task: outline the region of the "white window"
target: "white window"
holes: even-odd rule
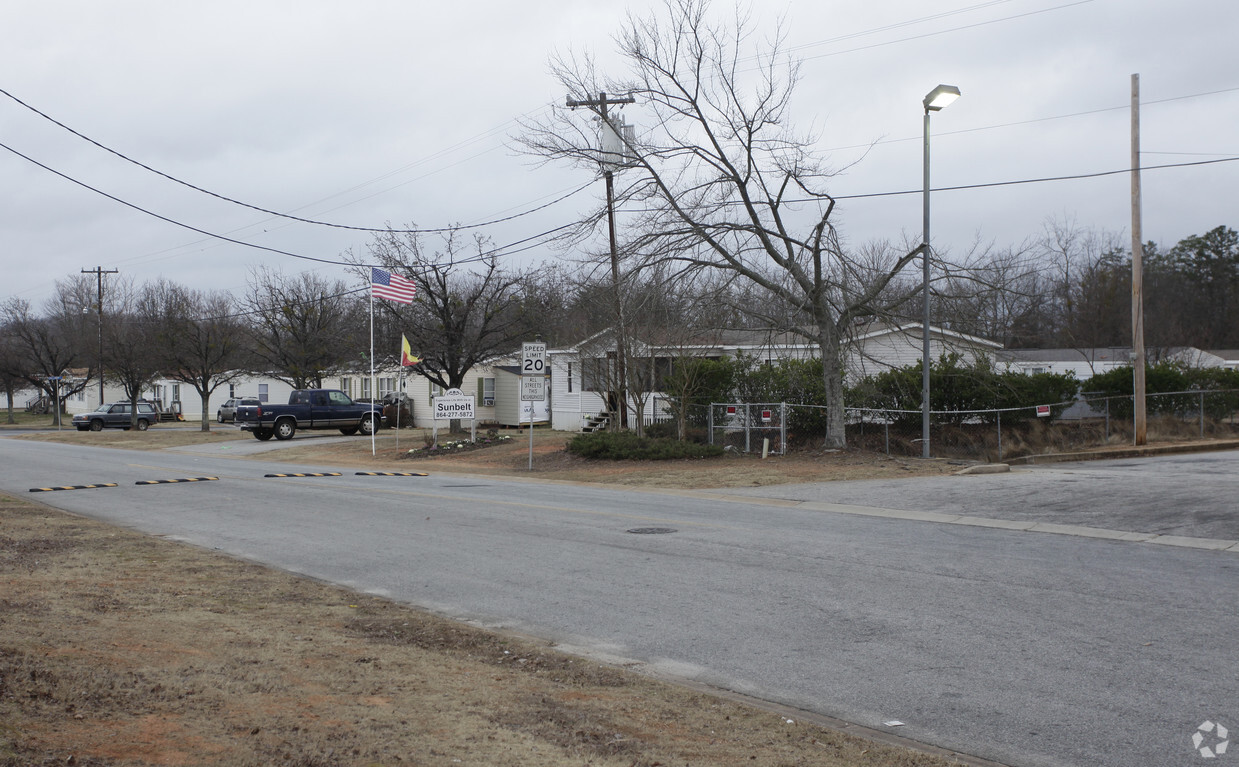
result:
[[[258,397],[259,401],[264,403],[269,402],[269,385],[261,382],[258,386]]]
[[[392,377],[378,378],[378,387],[380,399],[395,390],[395,378]]]
[[[234,383],[230,383],[228,386],[228,398],[232,399],[236,399],[236,387]]]
[[[351,398],[353,396],[354,388],[353,379],[350,377],[341,377],[341,390]]]
[[[367,377],[361,378],[361,399],[370,399],[371,380]]]

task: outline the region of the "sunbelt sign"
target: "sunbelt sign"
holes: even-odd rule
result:
[[[433,398],[434,420],[475,420],[475,397],[471,395],[465,395],[458,387],[446,391],[444,395]]]

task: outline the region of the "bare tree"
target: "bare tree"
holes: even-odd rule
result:
[[[0,326],[0,384],[3,388],[6,398],[7,423],[12,424],[17,423],[14,414],[14,398],[15,392],[26,384],[24,360],[13,333],[7,325]]]
[[[428,255],[419,236],[389,231],[376,236],[369,247],[368,262],[381,264],[385,268],[415,282],[418,297],[409,305],[379,300],[375,307],[383,319],[376,323],[376,344],[380,338],[384,348],[399,349],[399,337],[403,332],[421,361],[413,369],[418,374],[445,389],[460,388],[469,369],[500,354],[510,353],[514,345],[531,332],[525,305],[527,275],[503,270],[483,238],[474,238],[469,253],[455,231],[444,235],[442,248]]]
[[[126,399],[131,403],[130,414],[131,428],[138,425],[138,401],[161,369],[161,361],[155,333],[156,327],[151,318],[139,312],[140,292],[134,288],[131,281],[120,281],[108,292],[113,298],[108,322],[103,327],[104,364],[110,379],[122,387]]]
[[[198,393],[201,404],[201,431],[210,431],[209,399],[215,390],[245,374],[249,349],[244,324],[236,313],[233,300],[228,293],[195,291],[161,279],[144,290],[138,312],[153,325],[157,352],[165,377],[188,384]]]
[[[78,305],[74,303],[71,289],[74,280],[57,284],[57,295],[48,302],[44,315],[36,315],[28,301],[15,297],[8,300],[1,310],[15,354],[19,356],[25,382],[45,394],[50,403],[56,397],[62,403],[55,413],[55,422],[60,423],[63,398],[81,392],[95,369],[81,351],[86,347],[82,316],[90,304]],[[86,366],[86,376],[79,378],[72,375],[73,369]]]
[[[652,117],[653,130],[638,140],[625,140],[633,169],[617,197],[639,212],[623,252],[640,264],[674,263],[684,270],[720,270],[738,275],[761,289],[767,304],[781,304],[806,321],[788,329],[814,342],[821,354],[829,415],[826,444],[837,447],[845,444],[842,343],[853,319],[884,312],[880,300],[891,281],[920,253],[919,247],[891,258],[878,273],[864,273],[842,248],[830,219],[835,204],[823,185],[833,174],[814,150],[812,137],[795,134],[788,125],[799,66],[784,55],[780,35],[765,49],[749,49],[754,26],[740,15],[729,25],[711,21],[708,0],[668,0],[661,19],[631,14],[616,39],[631,77],[612,80],[599,77],[589,59],[557,58],[551,68],[572,99],[583,100],[605,92],[633,94],[644,116]],[[561,109],[545,122],[526,125],[521,141],[526,150],[549,160],[566,160],[595,168],[601,158],[593,134]]]
[[[359,329],[363,326],[357,302],[343,281],[332,282],[309,272],[290,277],[266,268],[259,268],[254,273],[245,302],[251,320],[249,330],[257,365],[266,373],[287,382],[296,389],[321,387],[323,378],[341,370],[358,359],[358,352],[362,347]]]

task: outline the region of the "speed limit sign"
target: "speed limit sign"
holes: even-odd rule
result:
[[[541,376],[545,374],[546,364],[546,344],[538,342],[524,342],[522,346],[522,360],[521,375],[532,375]]]
[[[522,345],[521,385],[521,401],[542,401],[546,399],[545,389],[546,361],[546,344],[539,342],[527,342]]]

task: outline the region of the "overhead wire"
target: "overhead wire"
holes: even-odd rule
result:
[[[220,240],[233,244],[265,251],[297,259],[332,265],[353,266],[372,266],[368,264],[309,256],[255,243],[248,242],[210,231],[160,214],[111,194],[49,166],[1,142],[1,148],[59,177],[120,204],[144,214],[165,222],[211,238]],[[506,248],[553,234],[575,225],[574,223],[551,229],[492,250],[488,254],[500,255]],[[479,260],[479,257],[473,257],[469,262]],[[396,233],[402,233],[397,230],[390,230]]]
[[[976,28],[1010,20],[1024,18],[1086,4],[1095,0],[1075,0],[1075,1],[1052,7],[1039,9],[1022,13],[926,33],[832,52],[803,57],[801,61],[808,61],[883,47],[937,36],[963,30]]]
[[[77,137],[125,161],[172,182],[222,201],[271,216],[307,224],[347,230],[369,232],[392,232],[408,234],[438,233],[485,227],[513,220],[542,210],[577,194],[592,184],[593,180],[545,204],[508,216],[488,221],[466,225],[418,229],[397,229],[389,227],[374,227],[351,225],[323,221],[292,215],[245,202],[207,189],[166,173],[110,147],[60,121],[0,87],[0,93],[28,110]],[[455,146],[466,145],[470,142],[463,142]],[[446,153],[453,148],[448,148],[440,153]],[[394,171],[382,179],[400,171]],[[493,133],[493,129],[482,136]]]
[[[158,170],[107,146],[55,119],[1,88],[1,94],[74,135],[124,160],[173,182],[215,198],[271,216],[297,222],[348,230],[416,234],[478,228],[508,221],[539,211],[563,201],[591,186],[596,179],[591,180],[562,196],[527,211],[481,223],[449,227],[421,229],[398,229],[345,225],[282,213],[213,192]],[[352,262],[308,256],[241,240],[196,227],[153,212],[77,180],[0,143],[1,147],[52,173],[121,204],[158,219],[215,240],[262,250],[279,255],[326,264],[358,266]],[[1078,0],[1052,7],[851,49],[806,57],[807,60],[899,43],[1082,5],[1093,0]],[[1004,4],[1012,0],[991,0],[954,11],[924,17],[795,47],[791,50],[808,48],[934,20],[973,10]],[[1130,169],[1095,173],[987,183],[944,188],[936,191],[948,191],[1093,178],[1130,172]],[[513,255],[538,246],[538,242],[512,251],[516,246],[547,237],[578,224],[573,222],[491,250],[459,262],[466,263],[497,255]],[[369,182],[344,190],[343,194],[404,171],[408,168],[484,139],[510,124],[509,120],[501,126],[447,148],[416,163],[404,166]],[[1120,106],[1005,124],[944,132],[940,135],[971,132],[1124,109]],[[908,190],[837,196],[833,199],[848,200],[916,194],[922,190]],[[1151,166],[1143,170],[1155,170],[1232,161],[1239,158],[1230,157],[1219,160]],[[1150,104],[1232,91],[1239,88],[1230,88],[1211,92],[1145,102]],[[881,143],[915,140],[908,138],[874,142]],[[813,202],[812,198],[790,202]]]

